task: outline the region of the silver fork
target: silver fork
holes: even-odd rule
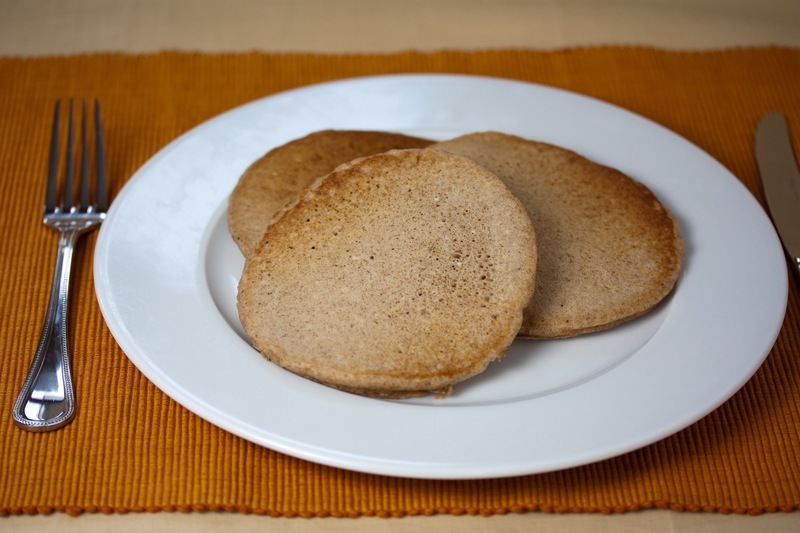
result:
[[[70,100],[68,114],[66,164],[60,202],[58,198],[59,132],[60,102],[55,103],[43,220],[44,224],[59,231],[58,250],[47,310],[37,349],[27,376],[14,406],[13,417],[18,426],[28,431],[49,431],[62,427],[71,421],[75,411],[75,398],[70,367],[70,349],[68,339],[68,307],[70,279],[74,247],[80,235],[100,225],[105,218],[108,201],[105,166],[104,143],[98,102],[94,101],[95,151],[95,203],[90,204],[89,164],[87,136],[86,103],[82,105],[81,135],[80,148],[81,153],[77,201],[74,201],[75,163],[72,102]]]

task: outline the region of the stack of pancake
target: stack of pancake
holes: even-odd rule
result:
[[[516,337],[540,339],[564,338],[607,329],[648,312],[673,289],[681,268],[683,245],[676,220],[648,188],[627,176],[560,147],[495,132],[476,133],[440,142],[384,132],[326,130],[274,148],[246,170],[229,199],[229,231],[246,259],[238,291],[239,318],[254,347],[271,361],[296,374],[342,390],[373,397],[400,398],[424,394],[447,395],[456,384],[482,372],[493,361],[501,359]]]

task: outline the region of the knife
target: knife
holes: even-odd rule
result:
[[[796,273],[800,273],[800,174],[793,150],[787,120],[781,113],[767,113],[759,122],[756,133],[756,156],[769,210],[784,247],[794,267]]]

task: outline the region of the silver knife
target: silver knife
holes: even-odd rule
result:
[[[787,120],[782,114],[768,113],[760,120],[756,133],[756,158],[770,212],[785,249],[795,267],[796,273],[800,273],[800,173],[792,146]]]

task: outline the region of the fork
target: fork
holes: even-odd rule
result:
[[[106,181],[104,143],[98,102],[94,101],[95,179],[95,204],[90,204],[89,165],[87,137],[86,102],[82,104],[80,152],[81,152],[77,200],[74,198],[75,178],[75,156],[73,132],[73,106],[70,100],[68,112],[66,162],[60,202],[58,198],[59,134],[60,102],[56,102],[53,120],[43,220],[45,225],[59,231],[58,250],[46,314],[39,341],[31,366],[13,409],[13,419],[20,428],[31,431],[49,431],[63,427],[71,421],[75,412],[75,397],[70,366],[70,349],[68,339],[68,305],[71,270],[74,249],[80,235],[99,226],[105,218],[108,201]]]

